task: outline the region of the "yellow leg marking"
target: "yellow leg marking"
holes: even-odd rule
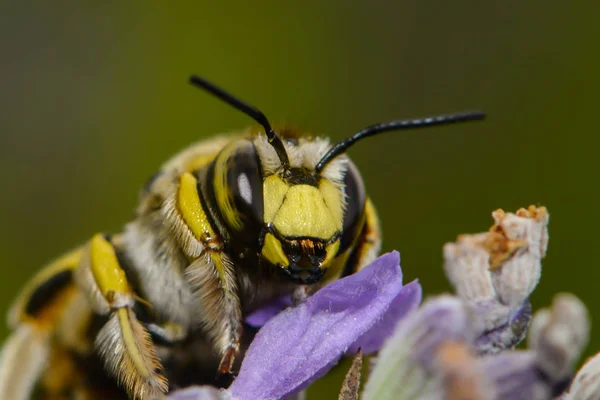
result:
[[[94,278],[102,294],[111,306],[115,295],[124,294],[131,294],[131,290],[127,281],[126,276],[119,264],[113,246],[102,235],[98,234],[92,238],[90,247],[91,267]]]
[[[160,398],[168,391],[167,381],[159,372],[162,368],[149,334],[137,319],[132,309],[136,296],[128,282],[124,271],[120,265],[113,244],[101,235],[95,235],[88,246],[85,261],[80,267],[78,283],[88,289],[88,295],[95,304],[94,308],[110,315],[108,322],[103,326],[96,338],[95,345],[110,374],[116,377],[132,398],[142,400]]]
[[[128,310],[125,308],[121,308],[116,311],[118,317],[124,341],[129,353],[136,368],[142,376],[147,377],[151,375],[147,365],[141,353],[141,350],[138,346],[138,338],[137,338],[133,328],[129,322]]]
[[[162,368],[158,359],[149,334],[137,320],[133,311],[124,307],[113,312],[109,320],[100,331],[96,339],[96,346],[100,355],[104,359],[106,367],[110,374],[114,376],[133,398],[141,400],[160,398],[168,391],[167,381],[159,372]]]
[[[195,177],[186,171],[181,175],[177,200],[177,206],[185,222],[193,234],[195,238],[199,240],[205,236],[210,237],[216,236],[210,224],[200,201],[197,189],[197,181]]]

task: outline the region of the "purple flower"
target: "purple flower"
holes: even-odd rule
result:
[[[354,352],[360,347],[366,353],[379,352],[360,398],[364,400],[433,400],[437,399],[468,400],[583,400],[600,398],[600,354],[590,360],[572,380],[574,366],[588,340],[589,322],[586,308],[575,296],[568,294],[556,295],[551,308],[539,310],[534,316],[528,299],[541,277],[541,261],[546,251],[548,214],[544,208],[529,207],[516,213],[494,212],[495,225],[486,233],[459,236],[457,242],[444,246],[445,272],[458,293],[431,298],[413,313],[422,296],[417,281],[402,287],[398,253],[391,253],[381,257],[360,273],[329,285],[298,306],[281,311],[291,300],[285,299],[248,317],[249,324],[264,325],[247,352],[240,374],[229,390],[203,389],[194,391],[199,397],[173,397],[179,400],[217,399],[221,400],[278,399],[297,393],[327,371],[345,353]],[[358,354],[339,395],[356,400],[361,380],[358,373],[361,359]],[[515,346],[524,339],[528,332],[529,350],[514,350]]]
[[[224,397],[238,400],[253,399],[279,399],[301,390],[326,373],[346,353],[362,347],[365,353],[377,351],[384,341],[393,331],[398,321],[411,311],[417,308],[421,300],[421,287],[416,280],[403,287],[399,252],[392,252],[382,256],[356,274],[338,280],[326,286],[297,306],[289,308],[268,320],[255,337],[245,356],[238,376],[227,392],[221,392]],[[173,394],[172,399],[191,399],[189,390],[184,394]],[[258,323],[269,317],[267,313],[254,321]]]
[[[421,289],[417,281],[403,287],[398,252],[383,255],[359,273],[334,282],[319,291],[298,306],[286,310],[267,322],[258,333],[247,352],[238,377],[229,390],[233,397],[239,399],[278,399],[305,387],[328,371],[350,347],[367,346],[369,351],[375,351],[403,315],[417,307],[421,299]]]

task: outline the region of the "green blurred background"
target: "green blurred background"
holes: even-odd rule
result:
[[[551,215],[549,252],[545,261],[543,277],[532,299],[535,309],[549,304],[555,292],[572,291],[586,302],[594,318],[600,315],[595,232],[599,219],[596,153],[599,141],[593,116],[598,105],[600,54],[598,47],[600,3],[552,1],[367,1],[241,2],[229,3],[182,1],[171,7],[162,2],[86,2],[3,2],[0,6],[0,127],[2,134],[0,177],[2,183],[0,255],[3,275],[0,281],[0,308],[5,310],[27,279],[46,262],[100,231],[117,231],[132,215],[139,188],[166,158],[195,140],[250,125],[250,119],[185,83],[190,72],[204,75],[259,107],[274,121],[288,121],[315,133],[340,139],[373,122],[477,108],[489,113],[487,122],[382,136],[365,141],[349,152],[361,170],[381,217],[385,234],[384,249],[400,249],[406,279],[420,278],[427,294],[450,289],[442,271],[441,246],[461,233],[485,231],[492,223],[490,212],[499,207],[510,211],[529,204],[546,205]],[[587,352],[600,349],[599,326]]]

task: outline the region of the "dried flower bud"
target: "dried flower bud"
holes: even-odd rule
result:
[[[516,214],[508,213],[498,210],[493,213],[495,224],[490,230],[491,235],[498,234],[502,237],[498,240],[506,242],[507,253],[506,257],[501,264],[492,270],[494,285],[498,296],[502,302],[510,307],[518,307],[527,299],[538,283],[541,275],[541,259],[545,256],[548,243],[548,233],[547,226],[549,217],[545,207],[536,208],[531,205],[528,210],[520,209]]]
[[[492,354],[507,348],[512,348],[524,338],[531,316],[531,309],[527,299],[539,281],[541,274],[541,259],[546,253],[548,236],[547,229],[548,215],[544,207],[538,208],[531,206],[527,210],[521,209],[514,214],[498,210],[493,213],[495,223],[489,232],[479,234],[459,236],[456,243],[449,243],[444,246],[445,272],[460,297],[472,308],[478,333],[477,347],[480,354]]]
[[[490,256],[483,245],[489,233],[474,235],[460,235],[456,243],[449,243],[444,246],[443,250],[445,261],[444,266],[446,275],[454,287],[457,294],[463,299],[471,303],[484,303],[490,300],[496,300],[496,293],[490,272]]]
[[[498,210],[493,213],[495,223],[489,232],[473,235],[460,235],[456,243],[444,246],[445,268],[446,274],[460,296],[470,302],[483,302],[490,299],[497,299],[503,304],[509,307],[520,307],[538,283],[541,273],[541,258],[545,255],[548,238],[547,225],[549,217],[544,207],[538,208],[532,206],[527,210],[521,209],[514,214]]]
[[[583,349],[587,345],[589,332],[589,324],[587,310],[581,301],[573,295],[564,293],[555,296],[551,309],[544,309],[535,313],[528,340],[529,347],[536,352],[537,363],[542,371],[553,380],[558,381],[570,375],[574,363],[579,357]]]

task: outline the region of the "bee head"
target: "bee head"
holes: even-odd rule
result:
[[[324,275],[335,256],[344,251],[354,242],[364,219],[365,192],[362,180],[354,164],[344,155],[339,157],[320,172],[315,171],[316,164],[330,147],[327,140],[317,139],[282,140],[288,164],[284,165],[264,134],[250,138],[233,141],[220,152],[213,163],[211,177],[217,208],[239,249],[255,249],[262,259],[279,268],[295,282],[306,284],[315,283]]]
[[[264,128],[264,134],[251,138],[234,141],[223,149],[212,164],[212,175],[216,204],[227,226],[238,244],[238,250],[256,249],[261,258],[280,268],[295,282],[305,284],[315,283],[323,276],[337,255],[347,250],[356,240],[364,223],[365,197],[363,182],[356,168],[344,153],[358,140],[387,131],[420,128],[482,119],[485,115],[480,112],[467,112],[416,119],[392,121],[369,126],[330,147],[328,141],[320,139],[283,139],[278,136],[263,113],[202,78],[193,75],[189,82],[206,90],[254,119]]]
[[[316,163],[329,147],[327,139],[301,139],[285,142],[286,150],[289,154],[289,167],[285,168],[274,158],[275,154],[266,144],[263,136],[255,138],[255,145],[261,161],[264,175],[263,188],[264,209],[263,220],[266,228],[260,251],[263,258],[278,266],[295,282],[306,284],[315,283],[324,275],[337,255],[346,250],[354,241],[364,218],[365,200],[365,192],[362,180],[353,163],[345,156],[340,157],[319,173],[315,169]]]

